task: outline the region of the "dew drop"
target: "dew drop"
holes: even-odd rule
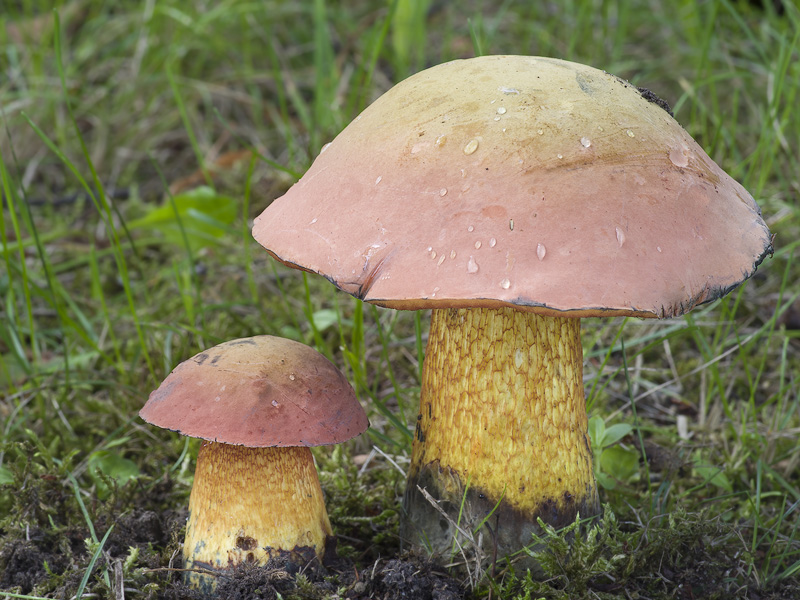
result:
[[[294,381],[296,378],[295,373],[294,375],[293,373],[289,375],[289,379],[292,381]]]
[[[496,240],[495,238],[491,238],[489,242],[489,246],[493,248],[496,244]]]
[[[504,289],[509,289],[510,285],[510,283],[509,279],[505,278],[500,283],[500,287]]]
[[[439,259],[437,263],[437,266],[441,266],[445,259],[446,259],[446,255],[444,254],[442,254]]]
[[[546,253],[546,249],[544,245],[542,243],[538,243],[537,246],[537,256],[540,261],[542,261],[545,257]]]
[[[511,219],[509,220],[509,224],[510,230],[512,230],[513,232],[514,227],[514,223],[513,219]]]
[[[430,246],[428,246],[426,250],[427,252],[431,252],[432,251],[432,247]]]
[[[310,222],[311,225],[315,224],[318,220],[319,219],[315,218]]]
[[[435,259],[437,255],[438,254],[434,251],[431,251],[431,259]]]
[[[469,274],[473,274],[477,273],[479,269],[478,265],[473,256],[470,256],[467,266],[467,271]]]
[[[604,132],[604,128],[602,126],[598,126],[597,129],[598,131],[603,132]]]
[[[506,108],[501,106],[502,107],[498,107],[497,112],[497,113],[501,115],[506,114]]]
[[[330,143],[327,143],[321,148],[320,153],[321,154],[325,152],[332,144],[332,142],[328,142]]]
[[[629,137],[634,138],[635,136],[634,132],[632,130],[628,129],[626,132],[626,133]]]
[[[662,250],[660,246],[657,246],[657,250],[660,254],[662,251]]]
[[[479,143],[477,139],[472,139],[464,147],[463,151],[465,155],[471,155],[477,150]]]
[[[520,93],[518,89],[502,86],[498,88],[502,93],[506,94],[510,94],[517,95]]]
[[[563,159],[563,155],[559,153],[558,155],[557,153],[557,158],[559,159]]]
[[[443,135],[438,136],[435,142],[435,146],[437,147],[441,147],[445,144],[447,139],[445,134],[441,134]]]
[[[481,241],[476,241],[474,245],[475,247],[475,249],[480,249],[482,244],[481,245]]]
[[[468,229],[467,227],[468,232],[473,232],[474,230],[474,228],[471,224],[469,227],[468,225]]]
[[[495,116],[493,120],[496,121],[500,121],[501,117],[499,116]]]
[[[279,407],[279,403],[275,400],[272,400],[271,404],[272,402],[273,407]]]
[[[674,148],[669,151],[669,158],[672,163],[676,166],[682,168],[688,166],[689,162],[688,157],[683,149]]]
[[[623,231],[623,230],[618,227],[615,228],[615,229],[617,241],[620,248],[622,247],[625,241],[625,235]]]
[[[450,257],[451,259],[455,259],[456,255],[456,254],[455,250],[451,250]]]
[[[461,191],[463,192],[467,192],[471,188],[470,184],[467,183],[463,185]]]
[[[543,135],[544,131],[542,129],[538,129],[537,132],[539,136]]]
[[[580,141],[581,145],[586,148],[589,148],[591,145],[591,141],[590,139],[586,137],[582,137]]]
[[[439,192],[439,195],[442,197],[444,197],[447,193],[448,190],[445,188],[441,188]]]
[[[378,176],[375,181],[375,183],[376,185],[380,183],[382,179],[382,176]]]
[[[462,178],[466,177],[466,169],[462,169],[464,168],[460,169],[461,175]]]

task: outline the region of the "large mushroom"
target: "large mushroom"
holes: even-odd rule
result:
[[[539,518],[556,526],[599,513],[585,409],[579,318],[615,316],[670,318],[724,295],[753,274],[772,247],[769,232],[751,195],[711,160],[654,95],[598,69],[556,59],[514,56],[488,56],[443,64],[418,73],[392,88],[363,112],[321,153],[301,180],[257,217],[252,234],[274,257],[289,266],[321,274],[343,290],[363,300],[394,309],[434,309],[423,371],[421,400],[405,497],[404,535],[413,546],[441,551],[452,549],[455,521],[467,530],[486,525],[485,547],[503,557],[529,544]],[[439,506],[435,507],[419,490],[424,488]]]
[[[208,593],[215,589],[216,578],[202,573],[199,569],[223,571],[243,563],[264,564],[270,558],[285,556],[298,564],[322,557],[332,532],[310,447],[340,443],[364,432],[369,422],[350,385],[339,370],[318,352],[300,343],[271,336],[258,336],[226,342],[200,353],[176,367],[141,409],[140,416],[148,423],[205,440],[199,451],[189,506],[190,514],[184,546],[184,566],[187,570],[186,582]]]

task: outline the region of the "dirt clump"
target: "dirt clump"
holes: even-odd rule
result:
[[[465,592],[456,581],[433,563],[416,559],[407,560],[397,559],[392,559],[387,561],[381,566],[370,571],[370,577],[363,596],[347,596],[359,598],[373,598],[377,600],[462,600],[466,597]],[[378,561],[375,566],[377,567],[381,561]]]

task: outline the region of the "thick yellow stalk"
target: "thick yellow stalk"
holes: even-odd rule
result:
[[[406,517],[403,534],[412,543],[441,551],[451,548],[454,530],[417,490],[417,485],[426,489],[455,522],[460,520],[463,529],[473,530],[491,513],[484,545],[501,556],[531,543],[530,533],[537,530],[537,517],[558,527],[573,522],[577,513],[588,517],[599,511],[585,409],[579,319],[551,317],[506,308],[434,310],[423,373],[421,404],[416,430],[405,501]]]
[[[184,548],[184,568],[228,569],[245,562],[264,565],[269,558],[287,553],[304,562],[323,554],[326,537],[332,533],[311,451],[306,447],[281,447],[251,448],[205,441],[200,450],[189,505],[190,514]],[[188,572],[187,583],[210,592],[214,586],[214,578]]]

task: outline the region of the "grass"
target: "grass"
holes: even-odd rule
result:
[[[800,151],[800,13],[792,2],[570,0],[559,4],[520,3],[349,2],[180,3],[174,0],[116,3],[87,0],[54,3],[55,14],[28,0],[6,3],[0,27],[0,174],[2,181],[0,309],[0,566],[28,565],[29,580],[2,579],[8,597],[46,597],[126,590],[127,596],[170,597],[168,578],[147,570],[169,567],[171,554],[180,544],[180,528],[167,525],[187,501],[198,444],[142,425],[135,415],[147,396],[174,365],[213,343],[264,332],[309,342],[344,369],[371,416],[371,432],[353,443],[317,454],[333,521],[345,551],[362,569],[380,556],[397,556],[397,515],[416,408],[427,323],[424,315],[377,309],[334,291],[326,281],[278,267],[250,238],[248,222],[304,172],[321,147],[385,89],[424,66],[477,54],[540,54],[592,64],[655,91],[671,103],[677,118],[719,164],[754,194],[775,236],[775,251],[752,280],[725,299],[674,321],[586,320],[583,327],[587,407],[610,428],[627,423],[633,431],[602,450],[616,459],[597,462],[605,481],[606,519],[572,552],[563,532],[544,535],[544,580],[505,570],[477,584],[473,595],[492,598],[795,597],[800,593],[800,449],[796,442],[800,428],[800,269],[795,258],[800,237],[797,156]],[[137,541],[133,532],[143,509],[155,513],[167,532],[156,546]]]

